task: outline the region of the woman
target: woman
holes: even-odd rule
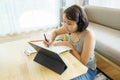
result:
[[[51,37],[49,41],[44,41],[44,43],[48,45],[48,46],[52,44],[56,46],[60,46],[64,45],[70,47],[72,50],[72,52],[71,52],[73,55],[74,56],[81,62],[88,67],[88,69],[87,73],[83,75],[73,79],[74,80],[94,80],[96,73],[96,63],[94,54],[95,42],[96,42],[95,37],[93,32],[87,29],[88,25],[88,20],[86,15],[83,9],[76,5],[74,5],[70,7],[65,10],[64,13],[63,18],[64,22],[63,26],[58,29],[54,30]],[[55,40],[56,36],[60,35],[61,34],[68,34],[68,41],[64,41],[55,43],[52,42]]]

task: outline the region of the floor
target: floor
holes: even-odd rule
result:
[[[50,28],[52,29],[43,30],[39,30],[27,32],[18,33],[14,34],[2,35],[0,35],[0,44],[3,43],[14,41],[22,39],[28,39],[29,38],[31,40],[40,39],[44,37],[43,34],[46,33],[47,37],[51,34],[48,33],[50,32],[54,29]],[[41,36],[41,34],[42,34],[42,35]]]
[[[97,69],[97,73],[95,79],[96,80],[111,80],[111,78],[104,73],[98,68]]]
[[[96,52],[97,65],[99,69],[100,69],[111,78],[114,80],[120,80],[120,75],[119,77],[120,73],[120,66],[117,65],[107,59],[99,54],[99,53]]]

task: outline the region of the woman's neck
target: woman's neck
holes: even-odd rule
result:
[[[77,43],[75,42],[79,41],[80,37],[82,33],[83,32],[73,32],[75,33],[71,33],[71,38],[72,42]]]

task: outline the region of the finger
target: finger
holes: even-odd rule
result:
[[[62,44],[60,43],[55,43],[52,45],[57,46],[62,46]]]
[[[56,46],[59,44],[55,43],[52,45]]]
[[[49,45],[49,42],[45,41],[42,42],[44,43],[46,47],[49,47],[50,43]]]

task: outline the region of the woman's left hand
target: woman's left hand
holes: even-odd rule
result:
[[[60,42],[54,42],[53,45],[56,46],[67,46],[71,48],[72,50],[73,48],[72,44],[71,44],[67,41],[62,41]]]

